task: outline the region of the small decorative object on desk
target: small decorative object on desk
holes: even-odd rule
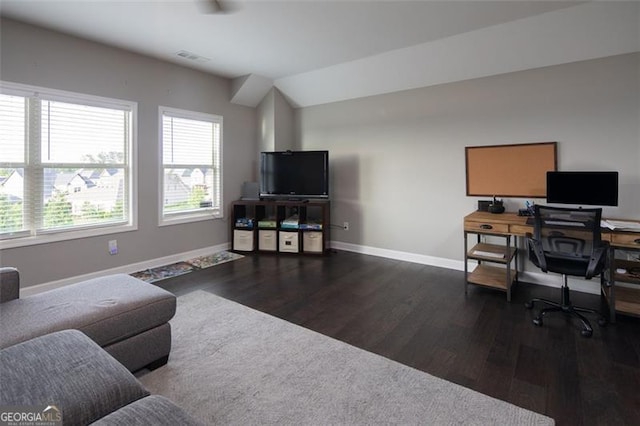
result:
[[[504,208],[503,200],[498,200],[494,195],[492,203],[489,205],[488,210],[491,213],[497,214],[502,213],[505,211],[505,206]]]
[[[531,202],[527,201],[525,203],[526,208],[518,210],[518,215],[521,216],[534,216],[534,203],[529,203]]]

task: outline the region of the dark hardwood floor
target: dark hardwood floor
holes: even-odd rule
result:
[[[325,257],[302,257],[286,255],[249,255],[242,259],[160,282],[160,286],[180,295],[201,289],[254,308],[477,391],[554,418],[558,425],[640,425],[640,319],[619,315],[616,323],[600,329],[593,318],[593,338],[582,338],[578,325],[560,315],[548,316],[543,327],[532,325],[532,311],[524,309],[524,302],[532,297],[559,298],[559,289],[520,283],[514,288],[513,301],[508,303],[503,292],[471,286],[468,295],[463,294],[464,273],[457,271],[347,252],[337,252]],[[572,292],[572,300],[576,305],[599,308],[600,296]]]

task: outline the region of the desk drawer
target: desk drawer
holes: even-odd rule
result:
[[[481,222],[465,221],[464,226],[465,231],[490,233],[507,234],[509,231],[509,224],[502,224],[487,222]]]
[[[617,245],[629,247],[635,247],[640,248],[640,233],[633,232],[635,233],[611,233],[611,245]]]
[[[534,234],[533,233],[534,230],[532,226],[526,225],[511,225],[510,228],[510,233],[514,235],[520,236],[524,236],[528,233]]]

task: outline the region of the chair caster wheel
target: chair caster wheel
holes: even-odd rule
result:
[[[531,302],[525,302],[524,306],[525,306],[526,309],[532,309],[533,307],[533,303]]]
[[[543,325],[543,321],[541,317],[537,317],[533,319],[533,324],[537,326],[541,326]]]
[[[607,326],[608,322],[607,320],[603,318],[599,318],[598,321],[598,325],[601,327],[603,327]]]
[[[592,330],[588,330],[584,329],[581,331],[581,335],[586,338],[588,338],[592,336]]]

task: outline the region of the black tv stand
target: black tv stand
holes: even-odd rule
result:
[[[231,232],[232,250],[240,252],[260,252],[291,253],[310,255],[320,255],[330,253],[330,200],[305,199],[291,200],[264,199],[262,200],[240,200],[232,203],[231,212]]]

